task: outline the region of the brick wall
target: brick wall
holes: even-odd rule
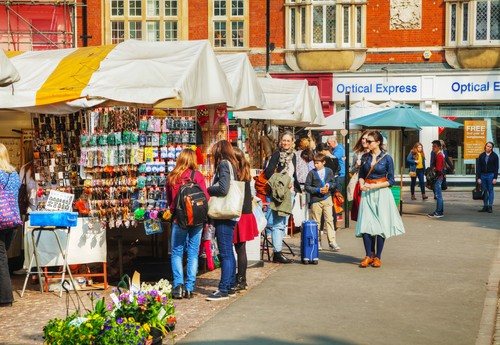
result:
[[[93,38],[88,38],[88,46],[96,46],[104,44],[102,36],[101,0],[87,0],[87,34]],[[79,0],[77,4],[81,5],[77,7],[77,31],[78,45],[79,47],[83,46],[82,40],[80,37],[82,34],[82,30],[83,26],[81,14],[82,14],[81,0]]]
[[[208,1],[194,1],[190,0],[192,1],[188,1],[189,31],[188,36],[190,40],[208,39]]]
[[[390,30],[390,1],[386,0],[371,0],[367,6],[367,47],[371,48],[382,47],[403,47],[426,46],[444,46],[445,18],[445,4],[443,0],[422,0],[422,14],[421,29],[407,30]]]

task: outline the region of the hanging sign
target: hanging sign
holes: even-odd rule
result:
[[[486,121],[477,120],[479,121],[464,121],[464,159],[476,159],[484,150],[484,146],[486,142],[486,131],[487,125]]]
[[[74,194],[66,193],[55,190],[51,190],[48,197],[46,204],[45,209],[49,211],[72,211],[73,205]]]

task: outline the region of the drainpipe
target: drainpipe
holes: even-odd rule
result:
[[[266,74],[269,73],[270,61],[270,0],[266,0]]]

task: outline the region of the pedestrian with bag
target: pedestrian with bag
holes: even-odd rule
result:
[[[442,187],[446,177],[445,172],[445,156],[442,150],[442,144],[440,140],[433,140],[432,143],[432,149],[434,153],[434,161],[431,167],[435,173],[436,177],[433,185],[433,189],[436,201],[436,210],[432,213],[428,214],[428,217],[433,218],[440,218],[444,217],[444,202],[442,192]]]
[[[12,291],[12,285],[9,272],[8,259],[7,252],[9,248],[17,227],[22,224],[20,216],[18,201],[18,196],[21,183],[20,178],[14,167],[11,165],[8,151],[5,145],[0,142],[0,307],[12,306],[14,299]]]
[[[267,228],[271,233],[274,252],[272,261],[280,263],[289,263],[293,262],[282,254],[283,239],[286,234],[288,220],[293,208],[294,195],[301,192],[301,188],[296,175],[296,157],[293,147],[294,136],[291,132],[285,131],[282,135],[280,142],[280,148],[272,154],[268,164],[264,171],[264,174],[270,188],[270,193],[267,198],[270,203],[267,214],[268,224]]]
[[[257,227],[257,222],[252,210],[253,204],[252,202],[253,198],[250,183],[251,179],[250,164],[242,151],[238,148],[233,148],[238,162],[239,180],[245,182],[245,192],[242,212],[241,216],[236,225],[234,232],[233,241],[237,256],[237,269],[235,290],[239,292],[247,289],[247,283],[246,274],[248,263],[246,249],[246,242],[250,241],[259,236],[259,231]]]
[[[347,196],[349,201],[352,201],[351,210],[351,220],[357,221],[358,217],[359,207],[361,199],[361,191],[359,183],[359,171],[363,163],[362,159],[364,154],[369,152],[369,146],[367,142],[366,143],[368,131],[364,131],[361,136],[358,140],[353,148],[353,158],[350,171],[352,175],[350,179],[349,183],[347,187]]]
[[[363,162],[359,171],[359,181],[362,194],[357,224],[355,233],[357,237],[362,237],[366,254],[359,267],[364,268],[370,266],[377,268],[382,266],[381,257],[386,239],[393,236],[404,234],[405,230],[401,217],[397,208],[391,191],[388,187],[394,185],[394,165],[392,157],[380,149],[384,139],[379,131],[371,131],[366,134],[366,139],[370,152],[363,155],[362,160]],[[373,251],[376,246],[376,252]]]
[[[485,212],[492,213],[492,209],[494,200],[494,186],[497,182],[499,166],[499,157],[493,150],[494,146],[493,142],[487,142],[484,147],[484,152],[480,154],[476,161],[476,179],[484,194],[483,199],[483,208],[477,212]]]
[[[423,151],[423,145],[419,142],[414,144],[412,149],[408,155],[406,160],[409,165],[409,173],[411,180],[410,188],[411,192],[411,200],[416,200],[415,192],[416,181],[418,177],[420,191],[421,191],[423,201],[428,199],[425,193],[425,183],[424,174],[426,166],[425,163],[425,155]]]
[[[171,234],[172,249],[171,254],[171,263],[173,275],[173,287],[172,296],[176,299],[186,298],[190,299],[194,292],[198,267],[198,256],[201,240],[202,230],[207,218],[209,195],[206,186],[204,177],[198,170],[197,159],[195,151],[188,149],[183,149],[177,159],[175,168],[169,173],[167,181],[167,196],[170,203],[170,209],[173,218]],[[184,280],[183,267],[183,257],[185,249],[187,253],[186,277]]]
[[[213,219],[216,233],[216,238],[220,256],[221,274],[221,278],[218,286],[218,290],[211,294],[206,299],[210,301],[215,301],[227,299],[229,295],[235,295],[236,275],[236,262],[233,251],[233,246],[234,230],[238,217],[230,219]],[[239,180],[238,162],[235,155],[232,145],[226,140],[221,140],[213,145],[211,152],[213,159],[213,165],[216,169],[213,180],[212,185],[208,188],[208,192],[211,197],[216,197],[223,198],[227,196],[230,190],[231,180]],[[241,204],[240,206],[240,216],[241,214]]]
[[[325,166],[325,155],[321,153],[317,153],[314,157],[314,162],[315,168],[308,173],[305,185],[305,189],[310,195],[310,209],[311,219],[315,221],[318,225],[321,224],[321,218],[324,217],[324,226],[326,229],[328,243],[330,248],[334,251],[339,251],[340,248],[336,241],[336,237],[335,232],[333,216],[333,202],[332,195],[336,187],[335,178],[331,169]]]

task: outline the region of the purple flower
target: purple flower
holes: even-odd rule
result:
[[[117,324],[122,324],[123,322],[123,318],[119,317],[121,318],[119,318],[116,320]]]
[[[109,311],[112,311],[114,306],[113,303],[109,303],[106,305],[106,309]]]
[[[108,325],[107,324],[104,328],[105,331],[107,331],[111,330],[112,327]]]
[[[145,296],[141,295],[140,294],[137,298],[137,301],[139,305],[145,304],[147,302],[147,298]]]
[[[119,300],[123,302],[124,301],[128,302],[129,300],[129,295],[128,293],[124,293],[119,296]]]
[[[155,290],[151,290],[150,292],[149,290],[149,295],[153,297],[156,297],[158,294],[159,293]]]

